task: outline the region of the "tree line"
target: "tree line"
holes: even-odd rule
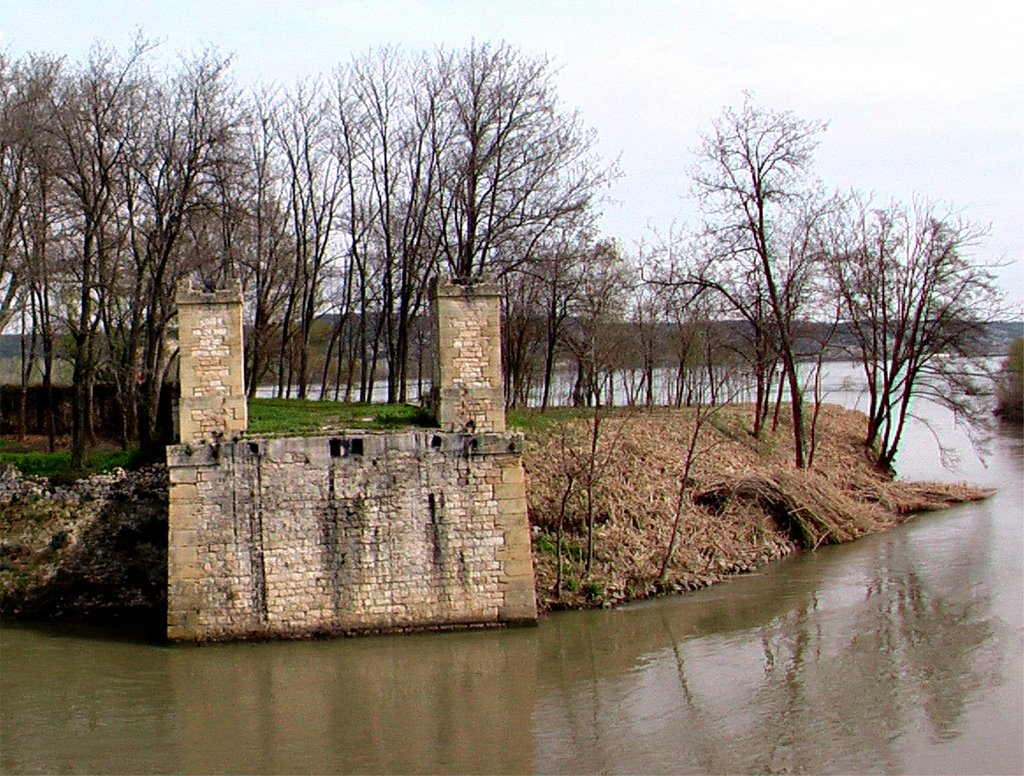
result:
[[[336,68],[332,75],[286,87],[239,88],[230,78],[230,61],[208,51],[165,69],[155,66],[152,46],[141,39],[126,54],[99,47],[80,65],[42,55],[0,61],[0,331],[19,315],[43,364],[43,386],[51,385],[57,351],[70,362],[74,387],[72,450],[80,457],[88,437],[89,395],[97,380],[115,384],[123,405],[124,437],[147,445],[156,441],[156,407],[174,353],[168,346],[174,315],[174,286],[182,276],[195,275],[210,288],[237,278],[247,299],[247,384],[276,383],[278,394],[304,397],[313,381],[342,385],[343,398],[368,400],[378,371],[388,377],[388,401],[404,401],[415,322],[422,315],[428,278],[443,270],[467,282],[486,272],[500,278],[533,264],[539,255],[592,240],[596,201],[616,172],[595,155],[595,134],[557,101],[550,62],[487,44],[410,56],[382,48]],[[309,357],[314,326],[326,315],[333,322],[319,375],[313,375]]]
[[[964,362],[981,323],[995,316],[999,297],[987,268],[970,255],[984,232],[952,211],[921,203],[877,205],[861,195],[828,193],[812,176],[813,154],[825,125],[752,104],[724,112],[704,140],[690,178],[706,219],[698,226],[630,252],[595,228],[605,190],[619,172],[596,153],[596,134],[558,100],[553,63],[500,44],[409,54],[393,48],[376,49],[339,66],[329,75],[284,86],[241,87],[232,80],[229,60],[209,51],[158,67],[153,45],[140,39],[125,53],[98,46],[82,64],[40,54],[0,62],[0,328],[28,332],[26,371],[40,363],[43,391],[53,385],[55,365],[63,359],[72,371],[72,457],[79,461],[89,442],[92,390],[99,382],[114,385],[121,409],[123,443],[159,444],[158,407],[174,362],[174,285],[188,275],[211,288],[236,280],[246,300],[246,384],[252,396],[259,385],[272,385],[275,395],[369,401],[378,375],[386,380],[388,402],[407,401],[430,346],[425,321],[428,280],[442,271],[467,284],[486,274],[500,281],[505,296],[503,362],[509,405],[552,403],[556,368],[571,365],[573,403],[589,405],[618,402],[615,374],[628,370],[627,402],[655,404],[655,369],[672,366],[671,404],[715,403],[724,375],[754,384],[753,434],[779,421],[781,400],[789,400],[796,466],[813,461],[814,390],[799,366],[811,331],[821,354],[841,328],[843,346],[863,362],[870,395],[868,440],[890,466],[914,395],[929,391],[975,421]]]

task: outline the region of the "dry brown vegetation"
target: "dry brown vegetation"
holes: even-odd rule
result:
[[[756,440],[748,432],[749,407],[723,407],[702,423],[689,478],[682,489],[680,481],[696,415],[687,409],[613,413],[602,420],[591,467],[592,421],[581,419],[550,423],[528,433],[526,464],[539,605],[545,609],[613,604],[666,592],[691,590],[712,584],[729,574],[748,571],[800,549],[848,541],[898,525],[914,513],[987,497],[990,492],[964,485],[896,482],[881,472],[861,443],[866,420],[862,413],[826,405],[819,417],[814,469],[793,469],[786,424]],[[585,571],[586,518],[588,481],[595,518],[593,567]],[[556,590],[556,532],[565,491],[562,590]],[[676,511],[680,508],[679,537],[669,562],[664,564]]]

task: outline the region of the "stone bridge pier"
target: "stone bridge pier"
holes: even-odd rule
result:
[[[256,438],[247,435],[243,368],[241,294],[235,289],[207,293],[186,285],[178,291],[182,392],[179,417],[180,443],[166,450],[170,478],[167,635],[171,641],[200,641],[461,627],[535,622],[537,616],[520,435],[506,431],[500,367],[500,299],[494,286],[467,287],[444,281],[434,285],[439,339],[439,429],[385,433],[346,428],[314,437]]]

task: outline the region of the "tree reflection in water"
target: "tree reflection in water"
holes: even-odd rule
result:
[[[554,703],[542,675],[534,718],[541,771],[782,772],[985,770],[984,762],[1021,764],[1020,656],[1021,538],[1019,484],[1005,488],[994,500],[923,517],[893,532],[799,557],[697,594],[634,606],[621,611],[577,614],[554,618],[541,645],[542,666],[554,648],[560,654],[558,700]],[[1010,703],[1004,714],[996,698],[1006,696]],[[983,720],[974,720],[976,707],[986,709]],[[1007,456],[1011,474],[1020,457]]]

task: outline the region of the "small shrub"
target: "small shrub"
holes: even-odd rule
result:
[[[604,595],[605,589],[603,585],[596,581],[592,580],[585,583],[582,588],[582,592],[589,600],[594,601],[602,599]]]
[[[539,553],[551,555],[557,555],[557,545],[556,541],[544,533],[537,535],[534,541],[534,550]]]

